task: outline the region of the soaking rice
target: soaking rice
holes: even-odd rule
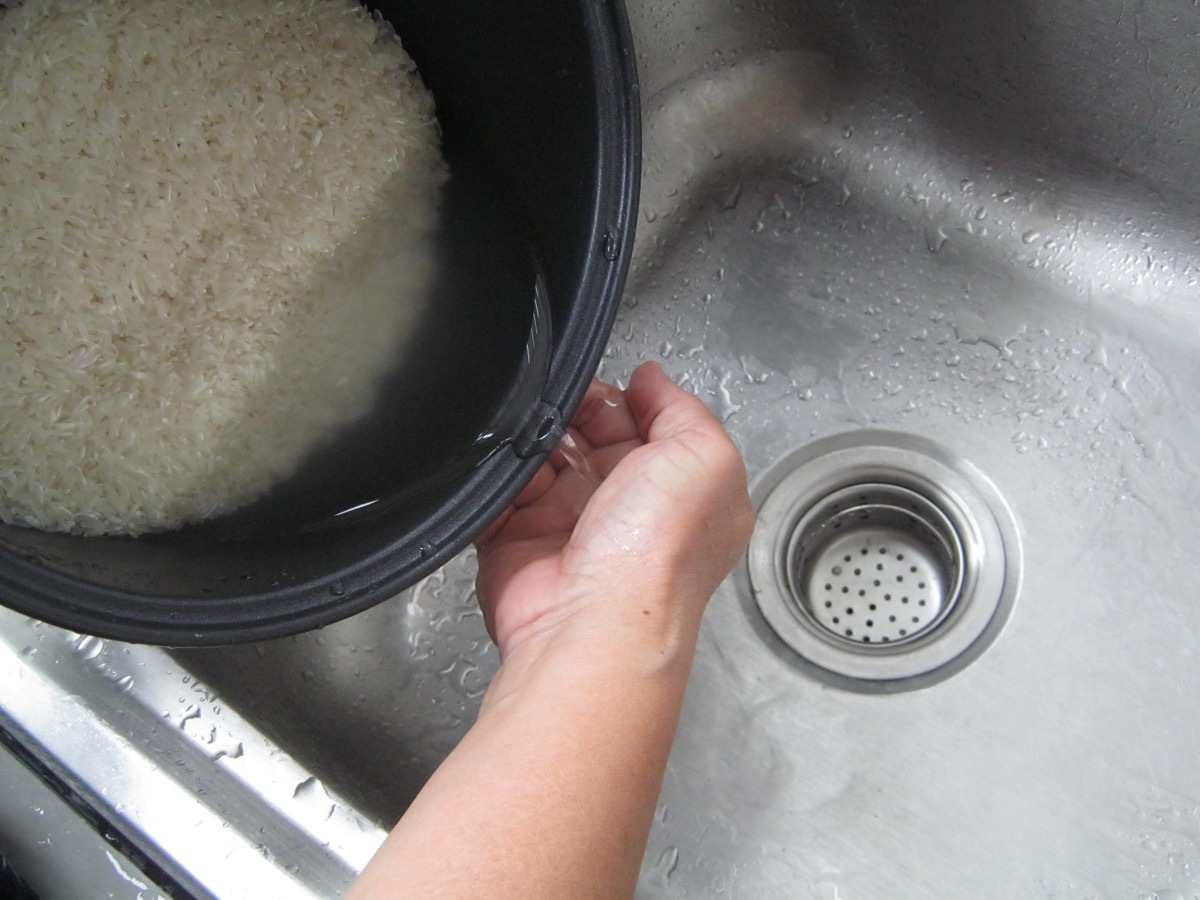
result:
[[[230,511],[254,499],[294,471],[308,452],[368,411],[379,383],[418,321],[432,273],[432,239],[439,190],[446,177],[432,99],[393,32],[353,0],[29,0],[0,13],[0,521],[90,535],[156,532]]]

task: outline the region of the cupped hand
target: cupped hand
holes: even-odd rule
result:
[[[594,629],[618,630],[641,621],[665,621],[668,625],[697,624],[707,602],[746,546],[754,518],[742,458],[723,428],[700,400],[677,387],[655,363],[638,368],[625,392],[599,381],[592,383],[562,443],[511,507],[477,540],[479,565],[477,588],[483,613],[503,659],[523,642],[583,623]]]

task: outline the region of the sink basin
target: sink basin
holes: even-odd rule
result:
[[[762,510],[757,537],[780,524],[768,511],[773,490],[820,447],[886,434],[895,454],[929,446],[947,470],[981,485],[1006,543],[981,554],[978,577],[1003,582],[1003,616],[986,620],[986,635],[926,677],[842,677],[805,655],[762,605],[763,590],[750,561],[726,581],[711,604],[638,890],[641,897],[1195,896],[1200,890],[1200,559],[1189,523],[1200,498],[1200,220],[1200,12],[1191,2],[922,3],[913,8],[875,0],[628,2],[642,75],[646,162],[635,266],[601,374],[619,381],[650,358],[711,404],[744,451]],[[414,588],[375,609],[317,632],[253,646],[171,652],[99,642],[8,615],[0,617],[0,721],[146,854],[194,892],[236,897],[252,879],[220,881],[221,859],[238,860],[275,895],[324,896],[346,883],[471,722],[497,660],[472,597],[474,558],[469,551]],[[159,822],[147,784],[157,778],[184,790],[198,820],[225,837],[220,858],[197,851]],[[79,752],[75,728],[94,729],[124,768]],[[59,696],[53,717],[33,709],[40,696]],[[824,636],[851,656],[875,652]],[[917,638],[888,650],[901,660]]]

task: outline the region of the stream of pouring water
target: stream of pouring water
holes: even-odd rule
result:
[[[579,442],[572,433],[572,429],[569,428],[555,450],[577,474],[594,489],[600,485],[601,479],[587,456],[583,451]]]

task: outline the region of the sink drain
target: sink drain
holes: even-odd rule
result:
[[[835,639],[864,643],[900,643],[915,639],[938,625],[956,604],[962,581],[963,549],[953,526],[935,505],[916,492],[893,485],[873,484],[842,489],[807,513],[796,529],[789,568],[791,592],[809,615]]]
[[[816,677],[845,688],[869,691],[896,691],[922,687],[954,674],[979,656],[997,637],[1012,610],[1020,575],[1020,546],[1011,514],[990,480],[937,444],[907,435],[884,432],[864,432],[822,440],[778,463],[755,487],[758,521],[748,556],[750,582],[759,607],[770,626]]]

